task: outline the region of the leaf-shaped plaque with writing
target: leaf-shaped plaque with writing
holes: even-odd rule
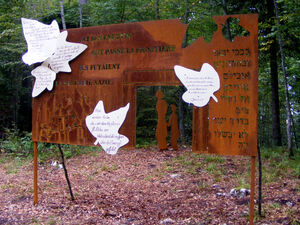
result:
[[[118,133],[119,129],[123,123],[126,117],[127,113],[129,109],[129,102],[127,105],[109,113],[105,112],[103,101],[99,101],[94,110],[92,114],[86,117],[86,124],[88,129],[91,133],[97,140],[93,143],[96,145],[99,143],[104,150],[109,154],[116,154],[119,148],[123,146],[129,142],[129,139],[125,136]]]
[[[22,57],[23,62],[29,65],[34,64],[32,63],[42,62],[52,55],[56,51],[57,39],[60,33],[58,24],[55,20],[49,25],[44,24],[32,19],[21,18],[22,25],[23,31],[24,36],[27,43],[28,50]]]
[[[50,69],[48,64],[47,63],[43,63],[43,64],[34,69],[31,73],[35,78],[35,82],[33,87],[32,96],[32,97],[36,97],[37,96],[46,89],[47,89],[50,91],[52,90],[54,81],[56,78],[56,73],[52,70]]]
[[[87,45],[82,44],[78,43],[68,42],[66,40],[68,33],[67,31],[63,31],[59,36],[57,42],[57,46],[56,50],[52,56],[45,61],[50,64],[51,69],[57,73],[60,72],[71,72],[71,69],[69,65],[69,62],[83,52],[87,47]]]
[[[178,65],[174,66],[175,73],[181,82],[188,90],[183,94],[182,98],[185,102],[190,103],[197,107],[202,107],[206,105],[209,101],[211,96],[216,102],[218,102],[217,98],[212,94],[220,89],[220,79],[218,74],[214,68],[208,63],[204,63],[200,71],[199,72],[194,70],[189,69]]]

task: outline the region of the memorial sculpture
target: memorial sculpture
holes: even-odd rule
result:
[[[134,149],[136,141],[136,87],[146,85],[185,85],[187,90],[182,97],[188,103],[192,103],[195,107],[193,113],[193,151],[230,155],[256,155],[257,104],[257,15],[230,15],[213,17],[218,28],[209,44],[201,37],[185,48],[181,48],[187,26],[176,20],[167,20],[78,28],[60,32],[55,21],[49,25],[45,25],[33,20],[23,18],[22,22],[25,38],[28,44],[28,52],[23,55],[24,63],[31,64],[38,61],[42,64],[31,72],[36,77],[33,92],[33,140],[39,142],[46,142],[68,144],[91,145],[95,142],[85,123],[86,117],[100,100],[105,104],[105,108],[108,112],[116,110],[130,103],[126,118],[119,131],[130,140],[124,147]],[[235,37],[231,42],[223,36],[222,30],[227,20],[232,18],[239,20],[239,25],[248,30],[247,36]],[[76,59],[67,64],[73,58],[73,54],[80,54]],[[44,89],[55,90],[51,92],[43,92]],[[85,46],[89,46],[84,52],[80,53]],[[71,68],[73,72],[66,74]],[[210,101],[211,96],[215,101]]]
[[[33,141],[69,144],[94,145],[93,135],[89,132],[85,122],[86,117],[101,99],[104,103],[108,112],[113,111],[131,103],[126,118],[119,131],[130,140],[124,147],[134,149],[136,142],[136,87],[143,86],[185,85],[187,89],[182,98],[195,106],[193,114],[193,151],[230,155],[256,155],[257,101],[257,15],[232,15],[213,17],[218,27],[209,44],[201,37],[185,48],[181,48],[187,26],[176,20],[166,20],[68,29],[68,35],[66,40],[66,33],[59,32],[56,21],[47,26],[33,20],[23,19],[24,35],[28,44],[28,52],[23,55],[24,62],[30,64],[37,62],[43,63],[31,72],[36,78],[33,93],[33,130]],[[69,52],[77,52],[84,45],[89,47],[74,60],[70,62],[71,73],[61,72],[57,75],[57,71],[69,71],[65,63],[61,64],[59,59],[54,60],[55,55],[60,56],[59,46],[68,46],[70,42],[75,43]],[[231,18],[240,20],[239,25],[249,31],[248,36],[235,37],[233,41],[227,40],[223,35],[222,30],[226,21]],[[32,30],[38,32],[44,32],[40,41]],[[55,90],[50,92],[43,92],[45,88]],[[45,49],[45,53],[40,53],[40,49]],[[59,108],[67,108],[64,112]],[[210,101],[211,96],[215,101]]]
[[[65,144],[93,145],[102,141],[100,137],[89,118],[95,115],[90,111],[96,106],[95,117],[96,125],[98,108],[105,116],[104,105],[108,113],[120,109],[126,117],[122,126],[115,126],[113,133],[119,136],[118,129],[126,137],[121,136],[123,141],[115,145],[134,149],[136,141],[136,87],[141,86],[186,85],[187,91],[182,97],[186,102],[194,104],[193,115],[193,151],[224,155],[243,155],[252,157],[251,166],[252,170],[251,185],[250,217],[253,224],[254,182],[255,160],[257,149],[257,126],[258,58],[257,29],[258,15],[227,15],[213,17],[217,26],[217,30],[208,44],[202,36],[184,49],[182,45],[187,26],[178,20],[163,20],[70,29],[66,32],[59,32],[58,25],[54,20],[49,26],[30,19],[22,19],[23,32],[28,46],[28,51],[22,58],[25,63],[30,65],[37,62],[43,63],[31,73],[36,77],[33,94],[33,111],[32,115],[33,125],[32,136],[35,153],[34,167],[37,172],[37,142],[47,142]],[[231,18],[239,20],[239,25],[248,31],[247,36],[239,36],[230,41],[225,38],[222,31],[227,22]],[[165,131],[160,131],[162,137],[161,149],[166,148]],[[163,101],[159,99],[162,108],[160,118],[164,118],[166,111]],[[72,67],[71,75],[65,75],[64,72],[69,72]],[[78,55],[76,59],[71,62],[69,67],[68,62]],[[165,130],[166,124],[158,126]],[[44,88],[53,91],[49,92],[43,92]],[[37,184],[34,190],[37,198]],[[60,70],[60,75],[55,77]],[[210,101],[211,96],[215,101]],[[67,41],[73,41],[74,45]],[[117,149],[113,148],[112,153]]]

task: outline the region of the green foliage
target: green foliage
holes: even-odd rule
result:
[[[5,153],[12,153],[16,155],[17,156],[27,156],[32,152],[33,146],[31,139],[31,133],[26,132],[20,133],[20,131],[15,127],[11,129],[6,128],[5,131],[5,139],[1,140],[0,147]]]
[[[39,155],[38,155],[40,163],[41,162],[46,162],[50,160],[56,160],[60,162],[61,160],[61,155],[57,144],[43,143],[39,143],[38,145],[38,149]],[[85,154],[89,154],[93,155],[97,152],[102,151],[102,149],[98,147],[79,146],[67,145],[61,145],[64,155],[66,159],[74,157]]]
[[[300,149],[296,149],[295,151],[295,155],[293,158],[289,158],[289,154],[287,150],[285,148],[281,147],[276,147],[278,148],[264,148],[261,150],[262,154],[262,160],[264,165],[263,172],[263,177],[266,183],[267,182],[271,182],[277,180],[279,176],[291,176],[300,177]]]
[[[0,147],[1,152],[5,153],[9,157],[16,157],[16,159],[27,158],[33,158],[33,148],[32,137],[31,133],[25,132],[21,132],[15,127],[11,129],[5,128],[5,139],[1,140]],[[61,162],[61,156],[57,144],[43,143],[38,143],[38,156],[40,162],[44,162],[55,159]],[[79,146],[65,145],[61,145],[66,159],[80,155],[85,154],[96,154],[94,153],[103,150],[98,147]],[[7,158],[3,157],[0,162],[5,162]]]
[[[205,162],[209,163],[211,162],[224,163],[225,160],[220,156],[216,155],[204,155],[204,158]]]
[[[230,41],[233,42],[235,36],[248,36],[251,34],[246,29],[239,25],[240,20],[239,19],[230,17],[231,18],[228,18],[225,25],[222,30],[223,35]]]

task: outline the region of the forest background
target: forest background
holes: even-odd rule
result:
[[[222,15],[257,13],[259,17],[259,71],[258,142],[261,147],[286,146],[291,156],[297,153],[299,145],[300,111],[300,73],[300,1],[294,0],[283,0],[277,1],[275,6],[273,0],[254,0],[248,1],[226,0],[134,0],[107,0],[103,1],[91,0],[0,0],[0,135],[2,151],[12,151],[13,148],[8,148],[6,143],[17,137],[22,140],[31,138],[31,94],[33,78],[29,73],[34,67],[26,65],[22,62],[21,57],[27,49],[21,26],[21,17],[36,19],[46,24],[50,24],[55,18],[62,29],[71,28],[154,20],[179,18],[181,22],[189,24],[183,47],[186,47],[202,35],[208,43],[217,28],[211,16]],[[155,93],[158,87],[140,87],[138,91],[137,122],[137,135],[138,145],[145,145],[154,144],[156,120],[155,101],[156,103]],[[191,141],[192,125],[192,106],[182,103],[181,96],[184,90],[179,87],[162,87],[167,103],[178,105],[178,110],[181,134],[181,142],[187,144]],[[232,40],[234,35],[234,27],[223,34]],[[22,141],[18,145],[22,150]],[[276,18],[276,5],[278,5]]]

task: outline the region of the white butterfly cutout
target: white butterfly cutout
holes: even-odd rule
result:
[[[44,61],[41,65],[34,69],[31,73],[36,79],[34,85],[32,93],[32,98],[37,96],[47,88],[50,92],[53,87],[53,83],[56,78],[56,73],[61,72],[71,72],[69,62],[83,52],[87,47],[87,45],[77,43],[67,42],[66,39],[68,34],[67,31],[59,32],[59,28],[57,22],[54,20],[50,25],[46,25],[35,20],[21,18],[23,31],[28,47],[28,51],[21,57],[26,64],[30,65],[34,63]]]
[[[87,128],[96,139],[93,145],[97,145],[99,143],[106,153],[111,154],[116,154],[119,148],[127,144],[130,140],[125,136],[118,133],[118,132],[126,117],[127,113],[129,109],[130,103],[127,104],[127,105],[116,110],[108,113],[106,113],[104,108],[103,101],[99,101],[94,110],[92,114],[88,115],[85,120]]]
[[[220,79],[218,74],[214,68],[208,63],[204,63],[200,71],[193,70],[177,65],[174,66],[175,73],[181,82],[188,90],[182,95],[182,99],[187,103],[191,103],[197,107],[202,107],[206,105],[209,101],[211,96],[216,102],[218,102],[217,98],[212,94],[220,89]]]

